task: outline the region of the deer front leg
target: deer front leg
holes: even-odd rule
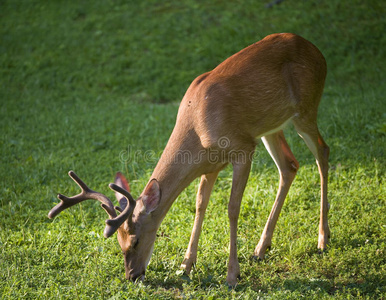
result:
[[[240,274],[240,269],[237,254],[237,226],[240,209],[241,202],[244,190],[248,179],[251,166],[251,162],[248,157],[247,163],[240,164],[238,163],[233,163],[233,170],[232,187],[230,199],[228,206],[228,215],[230,223],[230,248],[227,278],[226,280],[229,286],[235,286],[238,278]]]
[[[266,251],[271,245],[272,237],[279,215],[287,194],[295,176],[299,165],[285,139],[283,132],[279,131],[280,132],[261,138],[267,150],[270,154],[278,169],[280,177],[279,186],[275,201],[259,242],[254,251],[253,257],[263,259]]]
[[[218,175],[218,172],[214,173],[202,175],[200,185],[197,193],[196,202],[196,211],[194,223],[189,244],[183,261],[181,265],[182,268],[185,269],[186,274],[189,275],[191,271],[192,266],[196,263],[199,238],[201,231],[204,218],[206,210],[209,200],[212,189]]]

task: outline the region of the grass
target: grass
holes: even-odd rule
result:
[[[258,1],[144,1],[137,3],[126,1],[37,1],[1,1],[0,6],[0,123],[1,127],[0,252],[0,293],[3,299],[33,298],[82,299],[90,298],[123,299],[183,298],[202,299],[257,299],[386,299],[385,137],[386,133],[385,72],[385,5],[379,1],[286,1],[269,9]],[[273,32],[296,32],[316,44],[326,56],[329,72],[319,115],[320,128],[331,149],[329,185],[331,241],[329,251],[321,255],[316,251],[319,201],[319,177],[312,155],[290,127],[285,134],[301,166],[285,204],[274,235],[272,248],[263,262],[251,262],[250,257],[262,231],[273,202],[278,182],[276,167],[260,144],[243,200],[239,224],[239,255],[242,277],[236,289],[229,291],[225,284],[229,232],[226,208],[231,184],[231,167],[222,172],[212,195],[200,240],[198,262],[190,278],[181,275],[179,267],[188,243],[194,216],[194,197],[199,181],[193,182],[177,199],[160,228],[153,255],[144,283],[132,284],[124,280],[123,260],[115,237],[106,240],[102,236],[104,213],[95,203],[84,203],[63,213],[53,221],[46,218],[47,212],[57,202],[56,193],[73,194],[78,190],[66,174],[71,168],[94,189],[108,193],[107,184],[113,180],[116,171],[123,171],[130,179],[133,195],[139,195],[150,175],[173,127],[179,100],[194,77],[212,68],[231,54]]]

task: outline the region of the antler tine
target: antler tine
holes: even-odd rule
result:
[[[96,192],[92,190],[71,170],[68,174],[78,185],[82,191],[78,195],[71,197],[67,197],[59,193],[57,197],[62,201],[49,211],[48,217],[52,219],[57,215],[64,210],[85,200],[91,199],[96,200],[102,203],[101,205],[103,209],[107,212],[111,219],[115,218],[117,215],[114,209],[114,206],[111,201],[108,197],[100,193]]]
[[[118,217],[114,217],[116,218],[106,220],[106,226],[104,232],[104,236],[107,238],[114,234],[123,223],[132,216],[134,209],[136,205],[136,202],[129,192],[121,187],[115,184],[111,183],[112,184],[109,184],[110,189],[121,194],[127,199],[128,203],[128,204]]]

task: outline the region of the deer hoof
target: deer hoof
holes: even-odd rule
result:
[[[184,271],[185,275],[189,275],[191,271],[193,266],[196,263],[192,260],[187,258],[185,258],[181,265],[181,267]]]
[[[229,289],[234,289],[236,286],[238,282],[241,278],[240,274],[236,275],[238,276],[230,275],[228,274],[226,281],[227,284]]]

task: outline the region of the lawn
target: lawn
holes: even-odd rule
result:
[[[0,293],[3,299],[269,299],[386,299],[386,100],[386,54],[386,6],[382,1],[334,0],[285,1],[269,8],[266,1],[140,1],[83,1],[0,1],[0,161]],[[228,254],[229,230],[227,207],[230,192],[232,171],[230,166],[221,172],[210,201],[200,240],[197,264],[189,277],[182,274],[180,267],[189,239],[195,211],[195,195],[200,181],[195,181],[178,197],[159,229],[153,255],[143,282],[134,284],[125,280],[121,250],[115,236],[105,240],[102,235],[106,214],[96,203],[89,201],[67,210],[53,220],[47,218],[48,211],[57,203],[56,193],[71,195],[79,190],[66,174],[72,169],[92,188],[113,197],[107,186],[119,170],[130,180],[132,194],[138,197],[150,176],[173,128],[179,102],[190,83],[197,76],[213,68],[228,56],[274,32],[294,32],[313,42],[325,55],[328,65],[327,82],[319,111],[318,122],[323,136],[331,149],[329,179],[329,188],[331,241],[328,250],[321,254],[317,251],[319,207],[319,176],[313,156],[291,126],[284,133],[300,165],[277,225],[272,246],[264,261],[257,262],[250,259],[264,226],[274,200],[278,183],[278,175],[275,165],[261,143],[257,148],[239,219],[238,244],[241,278],[235,289],[230,290],[225,283]]]

